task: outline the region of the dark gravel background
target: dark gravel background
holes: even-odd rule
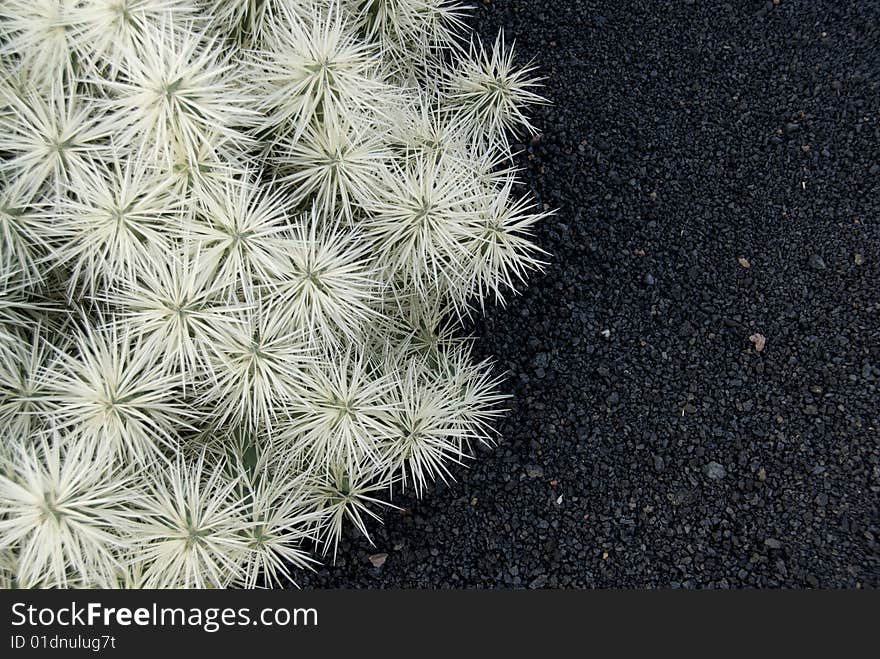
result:
[[[398,499],[404,510],[373,526],[374,547],[354,536],[342,544],[337,562],[297,581],[305,587],[880,587],[880,442],[880,2],[868,0],[592,0],[497,0],[480,4],[473,19],[485,39],[503,27],[524,59],[535,57],[547,78],[546,93],[555,103],[535,116],[544,136],[527,146],[527,176],[542,203],[560,210],[540,231],[540,244],[554,256],[547,270],[505,308],[494,308],[473,329],[480,350],[510,372],[511,411],[500,426],[501,444],[423,500]],[[748,337],[758,332],[767,339],[760,354]],[[379,569],[367,557],[388,554]]]

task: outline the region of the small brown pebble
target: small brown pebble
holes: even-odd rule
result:
[[[758,481],[762,482],[766,481],[766,472],[764,467],[760,467],[758,470],[757,475]]]
[[[744,257],[738,257],[738,262],[742,267],[746,269],[750,268],[751,265],[749,261]]]
[[[368,557],[369,560],[375,568],[379,568],[383,566],[386,561],[388,555],[385,553],[381,553],[379,554],[375,554]]]
[[[856,253],[854,257],[854,263],[859,266],[863,265],[865,261],[865,259],[864,255],[860,253]]]
[[[554,479],[550,481],[550,485],[555,488],[558,484],[558,480],[556,479]]]
[[[766,339],[763,335],[759,333],[755,333],[748,338],[754,345],[755,351],[759,353],[764,349],[766,343]]]

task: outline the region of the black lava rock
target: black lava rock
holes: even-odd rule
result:
[[[506,379],[509,411],[499,424],[499,445],[453,473],[458,480],[419,499],[397,492],[383,524],[368,524],[375,547],[353,530],[340,545],[337,563],[297,577],[301,587],[678,587],[880,587],[880,390],[880,177],[876,166],[880,141],[880,3],[855,0],[807,0],[716,2],[585,0],[496,0],[476,3],[472,18],[484,40],[493,41],[499,27],[516,43],[520,63],[535,59],[553,104],[532,113],[541,134],[517,161],[541,208],[559,209],[537,229],[538,242],[551,256],[547,268],[504,307],[493,307],[471,327],[479,356],[495,358]],[[712,478],[702,470],[712,462],[723,468],[724,478]],[[381,570],[373,569],[368,555],[389,554]],[[759,354],[750,335],[767,337]]]

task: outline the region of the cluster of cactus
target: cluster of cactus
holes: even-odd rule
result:
[[[396,491],[410,487],[416,494],[470,455],[474,442],[489,442],[501,399],[489,364],[473,359],[468,341],[458,336],[460,321],[490,297],[500,302],[541,261],[530,230],[545,215],[519,195],[509,139],[515,130],[533,130],[522,112],[541,100],[531,67],[517,68],[502,37],[486,47],[466,34],[464,7],[447,0],[3,0],[0,17],[0,580],[4,587],[244,587],[283,585],[323,555],[333,554],[347,525],[363,531]]]

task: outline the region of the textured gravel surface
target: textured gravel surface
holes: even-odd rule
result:
[[[503,27],[524,59],[537,58],[554,104],[535,115],[544,136],[525,146],[528,181],[543,203],[560,211],[540,229],[540,244],[553,255],[547,270],[505,308],[494,308],[472,329],[480,351],[509,371],[510,412],[500,426],[500,444],[421,501],[398,498],[403,510],[372,526],[374,546],[353,534],[341,546],[337,563],[299,579],[299,585],[321,587],[880,587],[880,390],[880,3],[861,0],[603,0],[497,0],[479,4],[473,20],[485,39]]]

